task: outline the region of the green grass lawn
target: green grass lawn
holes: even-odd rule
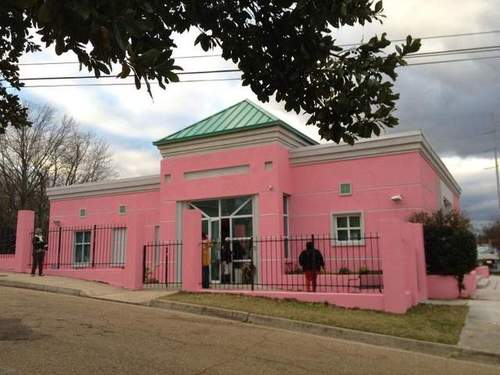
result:
[[[347,309],[320,303],[308,303],[291,300],[284,300],[219,293],[192,293],[180,292],[162,298],[166,300],[216,307],[310,322],[395,336],[427,341],[451,344],[457,343],[467,315],[468,307],[464,306],[431,305],[423,304],[416,306],[403,315],[355,309]]]

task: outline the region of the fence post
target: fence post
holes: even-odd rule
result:
[[[405,313],[412,304],[411,300],[412,296],[407,284],[407,275],[406,258],[409,254],[404,243],[403,236],[405,223],[397,221],[389,221],[381,220],[380,225],[381,246],[380,253],[382,260],[384,295],[384,310],[388,312],[397,313]]]
[[[58,244],[57,261],[57,269],[61,268],[60,267],[60,254],[61,250],[62,232],[62,227],[59,227],[58,232]]]
[[[142,216],[137,213],[128,215],[127,222],[126,260],[125,269],[126,278],[125,285],[126,288],[135,290],[143,288],[144,268],[144,255],[140,253],[144,245],[144,221]]]
[[[146,282],[147,270],[146,261],[146,257],[147,247],[145,244],[143,247],[143,269],[142,267],[143,273],[143,278],[142,276],[143,284],[147,283]]]
[[[168,277],[168,269],[169,265],[168,258],[168,249],[169,251],[168,245],[165,245],[165,283],[168,287],[169,282]]]
[[[96,236],[97,231],[96,233],[97,226],[95,225],[93,226],[92,239],[92,268],[94,268],[95,264],[95,254]]]
[[[34,230],[34,211],[28,210],[19,210],[17,216],[16,242],[15,263],[15,272],[25,272],[29,266],[32,252],[32,234]]]
[[[193,292],[201,290],[201,249],[200,244],[202,239],[201,234],[201,215],[199,211],[191,210],[188,209],[183,212],[183,227],[182,243],[183,247],[182,266],[182,290]]]
[[[254,291],[255,278],[256,272],[255,273],[254,256],[254,245],[253,238],[251,238],[250,241],[249,250],[251,253],[250,260],[251,258],[251,290]]]

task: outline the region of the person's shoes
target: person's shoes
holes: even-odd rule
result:
[[[45,276],[44,274],[39,274],[40,277]]]

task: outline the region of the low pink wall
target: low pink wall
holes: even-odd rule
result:
[[[0,254],[0,271],[14,271],[15,269],[15,255],[13,254]]]
[[[317,285],[316,292],[345,293],[359,293],[359,274],[319,274],[317,277]],[[288,291],[300,292],[305,290],[305,274],[286,274],[281,276],[278,280],[273,280],[278,284],[286,285],[281,289],[285,289]]]
[[[481,276],[487,278],[490,276],[490,270],[488,266],[477,266],[475,270],[478,276]]]
[[[306,302],[326,303],[347,308],[356,308],[372,310],[384,311],[384,297],[382,294],[354,293],[318,293],[296,292],[266,291],[231,290],[224,290],[202,289],[197,292],[220,293],[226,293],[242,295],[262,297],[282,299],[293,299]]]
[[[146,214],[141,212],[133,212],[126,216],[127,234],[126,261],[125,268],[63,268],[57,269],[45,267],[44,273],[48,275],[60,276],[86,280],[104,282],[114,286],[123,287],[130,289],[142,289],[142,283],[143,252],[145,219]],[[0,270],[10,270],[18,272],[30,272],[29,265],[31,260],[32,248],[31,238],[34,225],[34,211],[18,211],[17,229],[16,252],[14,257],[0,256]]]
[[[465,288],[460,295],[457,281],[455,277],[451,276],[431,275],[427,275],[427,279],[428,295],[429,299],[443,299],[447,300],[449,299],[468,298],[474,295],[476,291],[476,270],[464,276],[464,284]]]
[[[183,227],[185,232],[183,238],[184,243],[183,254],[183,290],[191,292],[201,292],[230,293],[283,299],[288,298],[308,302],[327,303],[348,308],[356,308],[382,311],[401,314],[427,297],[426,277],[421,277],[421,273],[425,271],[425,263],[423,253],[423,242],[415,239],[422,235],[422,226],[417,224],[394,222],[381,222],[381,252],[383,276],[383,291],[360,292],[357,286],[358,279],[357,275],[334,275],[340,284],[348,285],[352,279],[352,289],[348,286],[326,291],[320,284],[331,285],[331,275],[325,274],[318,276],[318,287],[316,292],[305,292],[300,290],[300,285],[304,283],[304,276],[300,274],[289,274],[279,273],[283,270],[276,267],[280,277],[271,281],[281,281],[288,288],[296,284],[296,290],[259,290],[260,285],[255,286],[256,290],[227,289],[221,290],[209,290],[201,288],[201,275],[200,268],[192,266],[200,262],[200,249],[199,242],[196,238],[201,226],[201,218],[198,212],[187,209],[184,213]],[[266,285],[272,287],[273,283]]]

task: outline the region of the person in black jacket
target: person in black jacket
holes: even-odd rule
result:
[[[305,275],[306,291],[309,292],[311,291],[311,283],[313,292],[317,291],[316,290],[317,280],[317,274],[323,269],[324,271],[324,260],[322,255],[320,251],[314,248],[314,242],[306,242],[306,249],[302,251],[299,257],[299,263],[303,270]]]
[[[34,276],[37,268],[39,272],[39,276],[43,276],[43,265],[46,249],[47,251],[47,244],[43,236],[41,228],[36,228],[34,237],[33,238],[33,250],[32,254],[33,258],[31,275]]]

